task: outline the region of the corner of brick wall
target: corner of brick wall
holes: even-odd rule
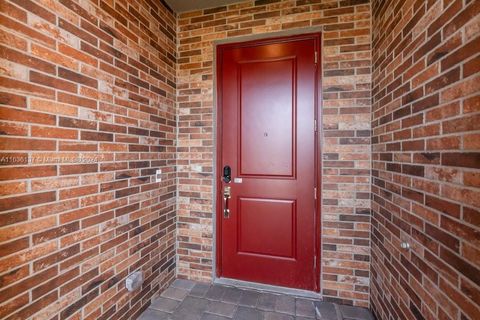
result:
[[[175,169],[176,109],[175,105],[176,39],[176,16],[157,1],[146,1],[5,0],[0,3],[0,221],[0,319],[133,319],[148,306],[150,298],[173,279],[175,271],[176,174]],[[139,269],[144,271],[145,282],[140,291],[128,293],[124,285],[127,274]],[[154,173],[159,167],[163,170],[162,183],[155,182]]]
[[[373,62],[372,166],[373,192],[371,305],[378,319],[478,319],[480,315],[480,211],[480,78],[479,74],[480,64],[480,1],[445,0],[419,1],[382,1],[374,0],[372,4],[373,18]],[[410,244],[411,250],[402,250],[399,244],[404,241]]]

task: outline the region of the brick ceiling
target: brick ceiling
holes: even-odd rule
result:
[[[239,2],[239,0],[165,0],[171,8],[176,12],[183,12],[201,9],[211,8],[218,7],[232,3]]]

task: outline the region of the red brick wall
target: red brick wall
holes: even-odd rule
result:
[[[0,133],[0,319],[95,319],[132,318],[148,305],[149,299],[173,278],[175,266],[175,208],[176,188],[175,159],[175,127],[176,17],[160,1],[142,0],[79,1],[69,0],[0,0]],[[140,269],[144,271],[145,282],[141,290],[131,293],[126,292],[124,281],[127,274]],[[162,183],[155,183],[154,172],[158,167],[163,170]]]
[[[372,272],[371,299],[374,311],[380,319],[478,319],[480,315],[480,152],[480,84],[479,69],[480,1],[447,0],[415,1],[387,1],[373,0],[373,33],[372,176],[373,213],[372,228]],[[402,240],[411,244],[411,250],[400,250]]]
[[[368,0],[313,1],[309,0],[261,0],[242,2],[224,7],[181,13],[178,19],[178,154],[179,200],[178,215],[178,276],[209,281],[212,277],[213,215],[213,180],[214,132],[215,120],[213,114],[213,58],[214,40],[315,26],[323,26],[323,83],[322,196],[322,292],[326,299],[349,304],[368,306],[370,215],[370,15],[370,6]]]

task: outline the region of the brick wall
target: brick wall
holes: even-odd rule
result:
[[[133,318],[147,306],[150,298],[173,278],[175,266],[175,209],[176,187],[175,158],[175,129],[176,17],[160,1],[142,0],[79,1],[69,0],[0,0],[0,165],[0,319],[122,319]],[[125,275],[139,269],[144,271],[145,283],[139,291],[128,293],[124,286]],[[163,170],[162,183],[155,183],[154,172],[158,167]]]
[[[372,272],[371,299],[374,311],[380,319],[478,319],[480,312],[480,152],[480,98],[479,56],[480,1],[447,0],[419,1],[386,1],[374,0],[372,4],[373,20],[373,49],[372,180],[373,209],[372,230]],[[411,250],[403,250],[399,247],[402,240],[411,244]]]
[[[233,5],[179,14],[178,20],[178,147],[177,151],[179,184],[178,229],[178,276],[209,281],[212,277],[213,215],[213,167],[214,145],[213,134],[215,123],[213,115],[213,40],[315,26],[323,26],[323,84],[322,197],[322,293],[326,299],[364,306],[368,305],[370,226],[370,60],[370,3],[364,0],[315,1],[308,0],[261,0],[241,2]]]

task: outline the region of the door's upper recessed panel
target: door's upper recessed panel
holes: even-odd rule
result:
[[[293,177],[295,173],[295,92],[295,58],[282,59],[284,60],[243,62],[239,64],[240,130],[239,140],[240,155],[239,164],[241,176],[275,177]]]

